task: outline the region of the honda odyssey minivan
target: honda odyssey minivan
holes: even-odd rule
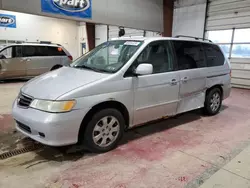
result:
[[[64,67],[37,77],[30,81],[22,87],[18,96],[13,105],[13,116],[16,121],[16,129],[33,139],[44,144],[54,146],[61,146],[79,143],[84,145],[93,152],[105,152],[115,148],[123,135],[124,130],[155,120],[172,116],[199,108],[203,108],[207,115],[215,115],[220,111],[222,100],[229,97],[231,89],[230,63],[216,44],[197,39],[175,38],[143,38],[119,39],[106,42],[100,45],[88,53],[76,60],[68,67]]]
[[[0,81],[3,80],[19,78],[31,78],[39,75],[49,71],[57,69],[63,66],[69,66],[72,61],[72,57],[66,49],[60,45],[56,44],[30,43],[23,43],[21,44],[12,44],[7,46],[0,50]]]

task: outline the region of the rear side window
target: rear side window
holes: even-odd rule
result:
[[[201,45],[202,44],[198,42],[186,41],[171,41],[173,42],[173,46],[176,54],[178,65],[178,69],[181,70],[192,69],[206,67],[206,64],[204,51]]]
[[[22,47],[23,57],[29,57],[36,56],[36,50],[34,46],[24,46]]]
[[[37,46],[35,47],[36,51],[35,56],[48,56],[49,55],[48,52],[48,48],[45,46]]]
[[[23,55],[24,57],[28,57],[45,56],[66,56],[66,55],[62,48],[60,47],[41,46],[23,46]]]
[[[66,56],[66,54],[61,47],[47,47],[48,49],[48,54],[51,56]]]
[[[207,62],[207,66],[210,67],[217,66],[221,66],[223,65],[225,60],[224,56],[221,51],[219,47],[215,45],[211,44],[203,44],[204,49],[205,51]]]

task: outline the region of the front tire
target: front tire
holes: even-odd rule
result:
[[[206,114],[212,116],[218,114],[220,110],[222,103],[222,93],[220,89],[218,88],[214,88],[209,91],[208,92],[206,96],[204,110]]]
[[[83,126],[87,126],[84,132],[84,134],[79,135],[83,137],[84,138],[80,138],[85,146],[92,152],[96,153],[100,153],[107,152],[115,148],[119,142],[123,135],[125,126],[125,121],[122,115],[118,110],[114,109],[105,109],[96,113],[92,118],[87,124],[88,125],[81,125]]]

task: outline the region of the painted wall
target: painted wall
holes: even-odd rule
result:
[[[203,37],[205,20],[206,4],[206,0],[177,0],[179,1],[175,3],[174,15],[173,24],[173,36],[180,35],[186,35],[190,36]]]
[[[110,40],[113,38],[119,38],[118,34],[119,30],[119,27],[115,26],[109,26],[101,24],[96,24],[95,27],[95,34],[96,38],[95,42],[96,46],[97,46],[102,43],[108,41],[106,40]],[[125,35],[122,37],[129,37],[134,36],[139,37],[144,35],[144,30],[134,29],[128,28],[124,28],[125,30]],[[161,32],[145,31],[145,36],[148,37],[157,37],[161,36]]]
[[[37,16],[28,14],[12,12],[4,11],[0,10],[0,13],[10,14],[12,15],[16,15],[17,23],[17,28],[8,28],[0,27],[0,40],[14,40],[32,42],[46,41],[50,41],[54,43],[58,43],[62,45],[70,52],[74,59],[79,56],[79,34],[78,26],[79,28],[79,23],[75,21],[71,21],[62,19],[58,19],[41,16]]]
[[[95,37],[96,37],[95,41],[95,45],[97,46],[102,43],[107,41],[108,39],[108,29],[107,25],[97,24],[95,26]]]
[[[122,26],[133,28],[142,29],[153,31],[163,31],[163,0],[92,0],[92,20],[87,20],[70,17],[63,17],[65,18],[91,22]],[[2,0],[2,9],[41,15],[47,15],[41,12],[41,0]],[[62,17],[54,14],[50,16],[57,17]]]

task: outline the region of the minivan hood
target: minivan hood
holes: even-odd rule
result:
[[[72,68],[70,67],[63,67],[59,69],[42,75],[35,78],[30,81],[22,87],[21,92],[30,96],[38,99],[55,100],[62,95],[75,89],[80,87],[91,83],[106,77],[110,74],[108,74],[95,72],[90,70]]]

